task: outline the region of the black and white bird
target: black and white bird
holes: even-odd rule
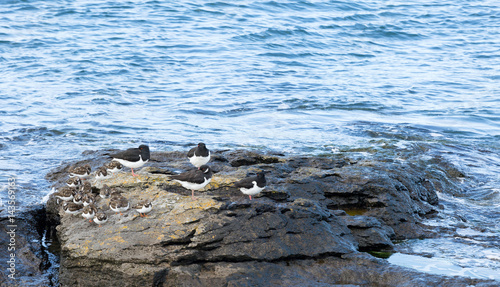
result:
[[[152,209],[152,203],[149,201],[145,200],[135,204],[132,208],[134,209],[139,213],[141,217],[145,217],[147,212],[148,214]]]
[[[108,176],[107,168],[105,167],[99,167],[95,172],[94,177],[95,175],[95,180],[96,182],[104,179]]]
[[[72,167],[69,169],[69,173],[71,177],[78,177],[82,179],[85,179],[89,177],[91,173],[91,168],[89,164],[86,164],[82,166]]]
[[[83,194],[80,192],[76,192],[74,195],[73,199],[73,203],[80,205],[83,205]]]
[[[112,197],[109,204],[110,209],[116,213],[120,213],[120,215],[123,215],[122,211],[123,212],[127,211],[129,209],[130,205],[129,201],[124,197],[123,196],[120,196],[116,197]]]
[[[92,222],[92,220],[97,212],[97,211],[96,207],[92,204],[91,204],[84,207],[83,206],[82,212],[82,216],[85,218],[89,220],[89,222]]]
[[[95,201],[95,195],[92,193],[85,193],[87,194],[83,194],[82,199],[83,206],[87,206],[94,203]]]
[[[205,147],[207,146],[203,143],[199,143],[196,147],[189,150],[187,156],[191,163],[198,168],[206,164],[210,161],[210,151]]]
[[[110,195],[111,199],[110,200],[118,199],[122,197],[123,197],[122,193],[123,192],[115,187],[112,187],[110,190]]]
[[[98,211],[95,215],[93,219],[93,221],[101,227],[101,223],[102,224],[106,223],[108,219],[106,214],[102,211]]]
[[[66,186],[59,189],[54,195],[57,198],[64,201],[68,201],[72,200],[76,191],[76,189],[71,187]]]
[[[109,173],[113,174],[120,171],[123,167],[124,166],[120,163],[116,161],[112,161],[108,163],[103,166],[107,169],[108,175]]]
[[[181,184],[183,187],[192,191],[192,200],[195,200],[194,194],[194,190],[200,190],[204,188],[211,180],[212,176],[212,171],[209,166],[205,165],[201,165],[198,169],[191,170],[177,175],[170,176],[171,179]]]
[[[104,184],[100,190],[99,194],[101,198],[103,198],[104,199],[109,197],[111,193],[111,189],[108,185]]]
[[[83,183],[79,188],[79,192],[83,194],[81,195],[88,193],[92,193],[92,187],[91,183],[86,181],[86,182]]]
[[[131,168],[132,172],[132,176],[138,176],[134,172],[134,168],[142,167],[145,163],[149,161],[150,157],[150,151],[148,145],[141,145],[137,148],[131,148],[124,151],[109,155],[114,160],[127,167]]]
[[[77,188],[82,184],[82,180],[78,177],[70,177],[66,182],[67,186],[74,188]]]
[[[80,213],[83,207],[82,205],[76,204],[72,202],[64,202],[63,207],[64,212],[68,214],[75,214]]]
[[[235,187],[239,187],[241,192],[244,194],[248,195],[250,200],[252,200],[252,195],[256,195],[260,193],[264,189],[266,185],[265,172],[259,172],[256,176],[250,177],[245,178],[235,183],[234,184]]]

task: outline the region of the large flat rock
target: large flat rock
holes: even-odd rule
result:
[[[190,192],[169,179],[169,175],[192,168],[182,152],[153,152],[151,161],[134,177],[126,170],[93,184],[95,193],[105,184],[118,190],[133,204],[141,200],[151,200],[154,209],[144,218],[132,209],[120,215],[109,210],[109,199],[99,199],[96,205],[107,213],[109,221],[100,227],[78,215],[64,214],[56,200],[52,197],[47,204],[47,210],[53,216],[61,218],[57,228],[62,250],[60,281],[65,286],[139,286],[143,285],[168,286],[268,286],[305,284],[323,271],[333,272],[344,263],[343,275],[321,275],[318,281],[327,284],[366,284],[372,280],[380,285],[409,286],[418,281],[415,274],[402,277],[397,272],[408,273],[407,269],[391,267],[391,275],[398,278],[377,279],[369,275],[387,265],[366,254],[360,257],[360,250],[387,250],[393,246],[391,240],[432,236],[433,232],[420,226],[420,220],[436,213],[438,201],[435,189],[450,186],[454,178],[432,176],[422,167],[400,162],[358,162],[340,157],[287,157],[242,151],[213,152],[212,168],[215,172],[212,181],[204,190],[196,192],[199,200],[191,200]],[[266,190],[251,200],[231,185],[236,181],[262,170],[268,171]],[[68,167],[73,164],[90,163],[94,169],[106,161],[102,152],[88,152],[81,162],[63,165],[47,176],[57,186],[63,185]],[[311,269],[304,268],[304,262],[311,262]],[[360,262],[365,266],[352,270]]]

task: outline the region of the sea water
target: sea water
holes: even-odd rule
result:
[[[466,268],[458,275],[484,278],[500,272],[499,262],[500,226],[500,9],[497,1],[430,1],[200,1],[2,0],[0,4],[0,165],[3,202],[9,177],[15,177],[19,188],[19,209],[25,209],[36,204],[51,191],[44,174],[62,163],[79,158],[84,150],[121,149],[148,144],[152,151],[186,150],[202,140],[212,149],[249,149],[277,151],[289,155],[324,155],[343,153],[360,158],[389,158],[404,161],[411,157],[423,163],[439,156],[465,173],[461,188],[451,194],[439,194],[444,209],[439,219],[429,220],[426,224],[456,230],[440,239],[404,242],[404,256],[430,257],[444,274],[457,274],[455,267]],[[428,265],[415,262],[409,267],[428,272]],[[391,261],[397,264],[413,260],[396,256]]]

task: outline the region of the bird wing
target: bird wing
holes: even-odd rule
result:
[[[140,156],[141,152],[138,148],[131,148],[124,151],[113,154],[110,154],[111,157],[135,162],[140,160]]]
[[[239,181],[234,183],[234,187],[252,188],[254,186],[253,182],[258,180],[257,179],[256,177],[247,177],[249,178],[245,178]]]
[[[194,156],[195,154],[196,147],[191,149],[190,149],[187,154],[187,157],[190,158]]]
[[[172,175],[171,178],[177,180],[181,181],[185,181],[194,183],[199,184],[203,183],[205,180],[203,172],[201,170],[195,169],[196,170],[192,170],[176,175]]]

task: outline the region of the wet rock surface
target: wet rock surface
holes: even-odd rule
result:
[[[21,211],[13,213],[14,217],[5,216],[0,218],[0,253],[0,259],[2,263],[2,267],[6,267],[0,273],[0,286],[50,286],[58,283],[58,274],[57,270],[58,264],[57,259],[48,257],[54,257],[48,246],[49,242],[56,237],[54,228],[54,223],[48,222],[45,209],[41,206],[37,206],[30,211]]]
[[[385,261],[363,253],[345,255],[339,258],[331,256],[313,259],[301,259],[272,262],[253,261],[247,262],[232,262],[197,264],[193,264],[185,266],[177,266],[158,272],[154,286],[299,286],[400,286],[404,287],[427,286],[457,287],[476,286],[491,287],[496,285],[492,282],[463,278],[444,278],[440,276],[421,273],[391,265]]]
[[[450,285],[443,284],[443,277],[424,275],[401,267],[393,266],[362,251],[390,250],[393,245],[392,240],[428,237],[436,235],[419,222],[437,213],[438,199],[435,191],[439,188],[447,188],[449,178],[444,179],[431,175],[426,170],[404,162],[385,162],[355,161],[342,157],[286,157],[279,155],[262,155],[245,151],[215,151],[210,165],[214,172],[213,181],[203,190],[194,194],[200,199],[191,201],[190,191],[169,180],[169,176],[192,168],[182,152],[152,152],[151,162],[137,172],[139,177],[132,177],[128,168],[102,181],[93,182],[95,193],[105,184],[120,191],[131,204],[144,200],[152,201],[153,209],[146,217],[142,217],[134,210],[128,210],[121,216],[108,209],[109,199],[98,199],[96,205],[108,215],[109,221],[100,227],[78,215],[65,214],[56,199],[51,197],[47,203],[48,218],[61,219],[57,231],[61,246],[60,283],[65,286],[295,286],[328,286],[339,284],[386,286],[493,286],[491,282],[461,278],[446,278]],[[231,184],[236,181],[262,170],[267,171],[267,188],[251,201]],[[103,152],[88,152],[81,162],[63,165],[46,176],[56,187],[62,186],[67,178],[67,169],[72,165],[90,163],[93,170],[108,161]]]

